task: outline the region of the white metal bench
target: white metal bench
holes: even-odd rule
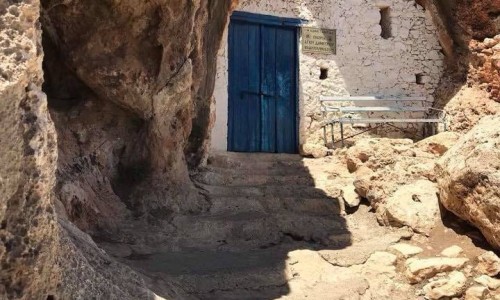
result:
[[[430,107],[423,106],[427,98],[423,97],[403,97],[399,98],[389,97],[377,97],[373,96],[353,97],[320,96],[321,110],[325,118],[323,125],[325,145],[327,144],[327,126],[331,125],[332,142],[335,143],[334,130],[334,125],[339,122],[340,126],[341,141],[343,146],[345,141],[344,134],[344,124],[382,124],[405,123],[440,123],[444,125],[444,130],[446,130],[446,111]],[[384,113],[382,112],[393,113],[405,113],[420,112],[423,116],[420,118],[409,118],[404,116],[399,118],[372,118],[365,116],[361,117],[349,115],[351,114],[376,113]],[[341,103],[351,102],[349,105],[359,103],[363,106],[341,106]],[[437,113],[437,117],[426,117],[433,111]],[[408,104],[415,104],[420,102],[420,106],[408,106]],[[334,113],[333,117],[327,118],[327,113]]]

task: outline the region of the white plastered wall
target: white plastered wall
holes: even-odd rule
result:
[[[427,96],[430,105],[434,102],[433,94],[442,73],[444,59],[437,37],[436,29],[429,15],[413,1],[403,0],[389,0],[383,1],[362,0],[245,0],[236,10],[284,17],[299,18],[308,20],[307,26],[314,26],[337,30],[337,55],[305,54],[299,48],[299,90],[300,144],[311,143],[322,143],[320,125],[321,117],[319,99],[319,95],[349,95],[353,96],[370,95],[393,96]],[[212,136],[212,150],[227,150],[228,98],[228,54],[226,30],[218,57],[218,62],[215,92],[216,110],[216,120]],[[381,37],[380,12],[381,7],[390,7],[392,37],[385,39]],[[320,68],[328,68],[328,79],[320,80]],[[422,74],[423,84],[416,84],[416,74]]]

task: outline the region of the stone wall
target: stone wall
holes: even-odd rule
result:
[[[443,70],[444,60],[435,27],[431,16],[420,6],[413,1],[398,0],[376,1],[367,0],[345,1],[317,1],[313,0],[301,1],[286,0],[282,1],[262,1],[248,0],[242,2],[236,10],[285,17],[301,18],[309,21],[308,26],[316,26],[337,30],[337,55],[327,55],[305,54],[300,49],[300,105],[300,144],[311,143],[321,143],[319,95],[337,95],[426,96],[430,105],[434,102],[433,94],[437,86]],[[227,113],[228,55],[226,31],[223,45],[219,52],[215,94],[216,106],[216,122],[213,133],[212,148],[218,150],[227,150]],[[391,37],[386,39],[382,37],[380,8],[390,7]],[[320,81],[320,68],[327,68],[329,77]],[[416,82],[416,74],[420,75],[421,85]]]

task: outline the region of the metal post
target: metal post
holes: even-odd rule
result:
[[[332,148],[334,148],[335,139],[334,136],[334,124],[332,121],[331,126],[331,132],[332,144]]]
[[[327,147],[327,140],[326,125],[327,127],[326,123],[323,127],[323,135],[325,147]]]
[[[344,144],[344,133],[343,126],[343,122],[340,122],[341,135],[341,139],[342,147],[346,146]]]

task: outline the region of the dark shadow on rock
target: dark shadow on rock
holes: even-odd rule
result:
[[[469,237],[473,244],[477,247],[489,251],[493,250],[493,249],[486,239],[480,231],[480,230],[468,223],[468,222],[461,219],[451,212],[447,210],[444,206],[440,204],[441,218],[444,226],[454,231],[456,234]]]

